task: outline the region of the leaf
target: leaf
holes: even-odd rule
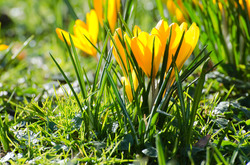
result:
[[[204,148],[207,144],[209,141],[211,137],[211,135],[207,135],[203,137],[202,137],[198,142],[194,144],[194,146],[200,148]]]
[[[121,142],[119,143],[118,150],[129,150],[129,148],[131,148],[133,144],[133,136],[130,134],[126,134]]]
[[[150,148],[143,149],[142,152],[143,153],[147,156],[151,157],[155,157],[156,159],[157,155],[157,151],[156,148],[152,147],[148,147]]]

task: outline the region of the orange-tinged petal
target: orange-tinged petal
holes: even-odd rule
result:
[[[170,45],[169,45],[171,56],[168,57],[168,61],[167,68],[166,72],[167,72],[169,68],[172,61],[172,56],[174,56],[177,48],[180,42],[180,37],[184,31],[186,31],[184,35],[184,37],[176,60],[176,64],[179,71],[180,71],[183,66],[185,62],[190,56],[194,49],[198,41],[199,36],[200,32],[199,28],[197,27],[195,23],[194,22],[186,32],[187,26],[187,25],[188,24],[184,23],[179,27],[176,23],[175,25],[171,25],[172,27],[172,33]],[[171,79],[169,84],[172,84],[174,79],[175,79],[174,74],[174,72],[172,72],[170,78]]]
[[[139,40],[137,37],[133,37],[135,38],[132,38],[131,43],[131,48],[138,64],[146,74],[146,68],[144,66],[144,60],[142,59],[146,58],[144,56],[145,46],[143,46],[143,45]]]
[[[121,67],[123,71],[124,75],[126,75],[125,72],[126,74],[125,70],[128,70],[127,66],[126,57],[125,51],[123,45],[121,43],[120,39],[122,39],[122,31],[119,27],[118,29],[116,29],[115,33],[113,37],[113,38],[118,50],[116,50],[115,46],[113,49],[113,53],[116,60]],[[124,65],[125,67],[125,68],[123,67]],[[113,42],[112,45],[114,44]],[[120,56],[118,55],[120,54]],[[119,51],[119,54],[118,53]]]
[[[160,63],[162,59],[162,45],[160,40],[157,36],[153,35],[149,35],[149,34],[145,32],[141,32],[138,37],[134,37],[131,42],[131,48],[133,52],[135,57],[138,64],[142,69],[148,77],[151,77],[152,60],[153,50],[153,43],[154,45],[154,57],[153,70],[153,74],[152,76],[154,79],[158,71]]]
[[[153,78],[156,77],[157,71],[158,73],[159,66],[161,62],[164,52],[162,50],[163,47],[161,41],[157,36],[151,35],[147,46],[150,51],[149,54],[150,57],[148,57],[149,60],[147,64],[149,66],[153,65],[152,64],[152,58],[152,54],[154,54],[153,69],[153,74],[152,76]],[[151,67],[149,67],[149,71],[147,71],[151,73]],[[154,48],[154,53],[153,51],[153,46]]]
[[[98,36],[99,28],[98,20],[97,15],[95,11],[96,10],[91,10],[90,13],[87,13],[86,18],[87,23],[88,27],[88,30],[91,36],[92,41],[94,45],[96,45]]]
[[[2,44],[0,44],[0,51],[5,50],[8,48],[8,45]]]
[[[120,10],[120,0],[116,0],[116,4],[117,12],[121,11]]]
[[[166,21],[162,20],[160,20],[155,27],[157,29],[160,31],[167,31],[168,29],[168,23]]]
[[[249,20],[250,20],[250,0],[246,0],[247,8]]]
[[[96,12],[98,19],[102,27],[103,25],[103,0],[94,0],[94,8]]]

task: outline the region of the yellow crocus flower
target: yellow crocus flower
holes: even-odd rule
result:
[[[98,19],[95,10],[91,10],[90,12],[86,14],[86,23],[78,19],[75,22],[75,24],[73,28],[74,34],[75,35],[71,35],[71,37],[74,43],[75,47],[79,48],[80,49],[87,54],[91,55],[95,57],[97,52],[93,45],[96,45],[98,36],[99,28]],[[56,32],[59,38],[63,41],[64,41],[62,34],[63,34],[66,40],[69,45],[71,44],[70,42],[69,33],[57,27]],[[89,40],[89,41],[85,38],[87,37]],[[91,43],[89,42],[90,40],[91,42]]]
[[[178,22],[183,22],[185,21],[185,17],[184,16],[186,12],[186,10],[183,4],[182,0],[177,0],[176,3],[175,2],[174,0],[167,0],[166,3],[166,5],[171,16],[177,17],[176,18]],[[176,4],[177,2],[178,6],[176,6]]]
[[[123,72],[124,77],[121,78],[122,83],[125,83],[125,88],[128,98],[130,102],[133,100],[132,90],[130,82],[127,74],[128,70],[127,60],[126,55],[126,50],[129,54],[128,48],[128,44],[130,47],[131,41],[132,40],[128,37],[127,33],[124,32],[124,37],[122,37],[122,32],[121,28],[117,28],[113,37],[114,41],[118,50],[116,50],[115,46],[113,49],[113,53],[116,60],[121,67]],[[134,89],[135,90],[137,89],[138,85],[138,80],[132,66],[129,61],[130,67],[130,69],[132,73],[132,78]],[[123,39],[126,47],[123,46],[120,40],[121,39]],[[114,44],[114,43],[111,43],[111,47]],[[118,53],[119,50],[119,54]],[[120,54],[120,56],[118,55]]]
[[[170,34],[170,29],[167,22],[163,20],[160,20],[155,27],[155,28],[152,29],[151,34],[156,35],[160,40],[162,44],[162,57],[163,57],[165,50],[166,44]]]
[[[123,39],[122,35],[122,31],[121,28],[117,28],[113,37],[115,43],[119,52],[119,53],[118,55],[118,53],[115,47],[113,49],[113,53],[116,60],[121,67],[123,71],[123,72],[125,76],[127,71],[128,72],[127,62],[126,57],[125,48],[128,52],[128,49],[127,42],[130,46],[131,42],[131,40],[127,34],[127,33],[124,32],[124,42],[126,46],[126,48],[123,47],[122,43],[121,43],[120,39]],[[111,43],[111,47],[113,44],[114,43]],[[120,54],[121,58],[121,60],[119,56],[119,55]],[[132,69],[132,66],[129,67]],[[123,66],[124,63],[124,68]]]
[[[111,31],[114,32],[117,20],[117,15],[120,9],[120,0],[93,0],[94,4],[94,9],[96,10],[99,22],[100,22],[101,26],[103,26],[104,16],[104,8],[106,1],[108,2],[107,17],[107,18]]]
[[[138,36],[141,31],[142,30],[138,27],[140,26],[135,25],[133,29],[133,34],[136,38]]]
[[[155,35],[146,33],[147,32],[140,32],[138,35],[138,37],[133,37],[131,41],[131,48],[133,52],[135,57],[138,64],[142,69],[147,76],[150,77],[155,78],[159,68],[160,62],[161,64],[162,54],[162,44],[159,38]],[[153,73],[151,76],[152,60],[152,54],[154,53],[153,67]],[[154,52],[153,51],[153,44],[154,46]]]
[[[172,56],[175,56],[176,52],[181,40],[182,34],[185,32],[183,40],[176,60],[176,65],[179,71],[182,68],[185,62],[190,56],[194,49],[198,41],[199,37],[200,31],[196,24],[194,23],[191,25],[189,29],[187,29],[187,23],[183,22],[180,27],[178,24],[174,23],[170,25],[170,28],[172,28],[171,39],[170,38],[168,57],[167,64],[167,68],[166,72],[167,72],[172,62]],[[174,73],[173,71],[170,79],[171,79],[172,82],[175,78],[174,77]]]
[[[2,44],[0,44],[0,51],[5,50],[8,48],[8,45]]]
[[[163,48],[161,48],[162,52],[162,56],[164,55],[166,43],[170,36],[170,30],[172,29],[169,47],[168,57],[166,70],[167,73],[172,62],[172,56],[175,56],[176,52],[181,40],[181,38],[184,32],[185,32],[181,47],[180,48],[176,61],[176,64],[179,71],[183,66],[185,62],[189,57],[193,51],[198,41],[199,36],[200,32],[199,28],[197,27],[195,23],[192,24],[188,30],[187,27],[187,23],[182,23],[180,27],[178,24],[174,23],[169,26],[168,25],[166,21],[160,20],[156,26],[152,31],[152,33],[160,38],[162,45]],[[174,80],[174,72],[172,72],[171,79],[171,81]]]
[[[172,32],[170,42],[169,49],[169,53],[167,65],[167,68],[169,68],[172,60],[172,56],[174,56],[178,47],[183,33],[185,32],[184,36],[183,41],[180,48],[177,59],[176,60],[176,64],[179,70],[182,68],[185,62],[190,56],[194,49],[198,41],[200,32],[199,27],[194,23],[191,25],[189,29],[187,29],[188,24],[184,22],[179,26],[178,24],[174,23],[171,25],[170,24],[170,28],[172,28]]]
[[[132,89],[129,79],[125,76],[121,78],[121,80],[124,85],[125,82],[125,88],[127,96],[130,102],[132,102],[133,98],[132,91]],[[134,89],[136,90],[138,86],[138,80],[136,76],[134,69],[132,72],[132,77]]]

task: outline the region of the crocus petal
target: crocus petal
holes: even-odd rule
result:
[[[86,23],[79,19],[78,18],[75,22],[75,25],[80,26],[85,29],[88,29],[88,27]],[[88,13],[87,14],[88,16]]]
[[[117,19],[117,11],[118,13],[117,8],[117,3],[116,5],[117,1],[116,3],[117,0],[108,0],[108,14],[107,16],[109,24],[111,31],[112,32],[114,32],[115,27]]]
[[[123,71],[124,75],[126,75],[125,72],[126,74],[125,70],[128,70],[127,66],[126,57],[125,51],[123,45],[121,43],[120,39],[122,39],[122,31],[119,27],[118,30],[117,28],[113,37],[115,43],[118,50],[118,52],[114,46],[113,51],[113,53],[116,60],[121,67]],[[125,68],[123,67],[124,65],[125,67]],[[113,42],[112,45],[114,44]],[[119,50],[119,54],[118,53]],[[120,56],[118,55],[120,54]]]
[[[59,38],[63,41],[64,41],[62,34],[63,34],[68,44],[68,45],[72,45],[71,44],[69,36],[69,33],[59,28],[56,28],[56,32]],[[84,49],[84,47],[82,45],[80,40],[76,37],[72,35],[71,36],[72,40],[74,43],[75,47],[79,48],[80,49]]]
[[[123,77],[122,76],[121,81],[123,84],[124,86],[125,84],[125,90],[128,98],[131,103],[133,99],[132,89],[129,79],[127,77]],[[134,89],[135,90],[137,89],[138,85],[138,80],[134,71],[132,73],[132,78]]]
[[[2,44],[0,44],[0,51],[4,50],[8,48],[8,45]]]
[[[91,34],[85,29],[80,26],[75,25],[73,29],[74,31],[75,36],[80,40],[82,46],[82,50],[88,54],[91,55],[95,56],[96,55],[96,51],[94,47],[91,45],[94,44],[92,38],[91,39]],[[92,43],[92,44],[86,39],[87,37]]]
[[[153,50],[153,46],[154,48],[154,56],[153,69],[153,73],[152,77],[155,78],[156,74],[157,74],[162,57],[162,45],[160,40],[157,36],[153,35],[149,35],[149,34],[145,32],[141,32],[138,36],[139,37],[134,37],[131,42],[131,48],[133,52],[135,57],[138,64],[142,69],[148,77],[151,77],[152,60]]]
[[[146,69],[144,66],[144,62],[143,59],[145,58],[144,55],[145,46],[143,46],[143,45],[139,40],[137,37],[133,37],[135,38],[132,38],[131,43],[131,48],[138,64],[142,69],[145,73]]]
[[[133,34],[136,38],[138,36],[141,31],[142,30],[138,27],[140,26],[135,25],[133,29]]]
[[[178,56],[177,59],[176,63],[179,70],[182,68],[185,62],[190,56],[194,49],[198,41],[199,35],[200,32],[198,27],[197,27],[195,23],[193,23],[185,34],[183,42]]]
[[[88,27],[88,30],[91,35],[91,39],[94,45],[96,45],[98,36],[99,28],[97,15],[95,11],[96,10],[91,10],[90,13],[87,13],[86,18],[87,23]]]
[[[95,0],[93,1],[94,3],[94,8],[96,12],[98,19],[102,27],[103,25],[103,0]]]
[[[169,48],[169,55],[172,55],[168,57],[167,68],[166,72],[167,72],[172,62],[172,56],[175,56],[177,47],[180,43],[181,37],[184,31],[186,31],[177,57],[176,62],[177,67],[179,71],[180,71],[183,66],[185,62],[190,56],[194,49],[198,41],[199,36],[200,32],[199,28],[197,27],[195,23],[192,24],[188,30],[187,29],[187,24],[185,23],[183,23],[180,27],[176,24],[171,25],[172,27],[172,34],[170,43]],[[169,85],[171,85],[173,82],[175,78],[174,74],[174,70],[171,74],[170,79]]]

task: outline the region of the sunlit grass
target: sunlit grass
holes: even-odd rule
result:
[[[242,7],[242,3],[250,1],[240,1],[236,8],[232,0],[222,6],[211,1],[200,1],[199,5],[194,1],[172,2],[182,15],[181,19],[173,14],[163,1],[108,0],[99,6],[93,0],[85,1],[69,0],[59,1],[11,1],[0,1],[0,11],[13,20],[2,26],[0,38],[10,47],[0,53],[0,163],[23,164],[141,164],[245,164],[249,162],[250,145],[249,140],[250,129],[249,88],[249,29],[248,8]],[[95,26],[88,19],[87,13],[97,8],[101,8],[102,12],[97,13],[99,23],[98,34]],[[18,58],[20,53],[25,53],[24,59]],[[82,19],[79,26],[75,19]],[[58,27],[66,31],[59,30],[55,32]]]

